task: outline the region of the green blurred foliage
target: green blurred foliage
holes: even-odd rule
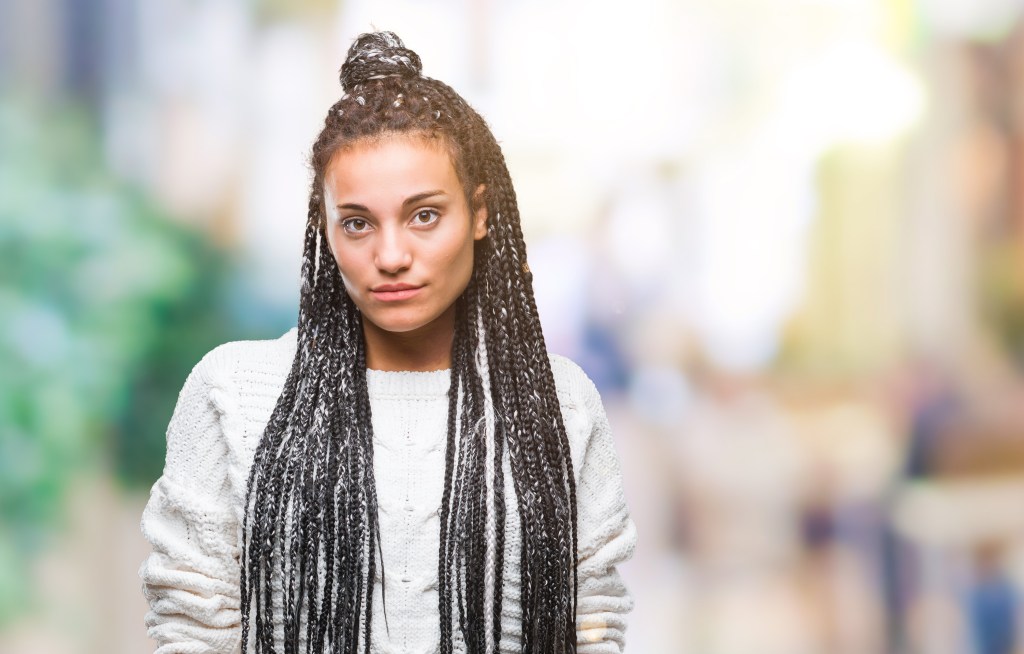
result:
[[[206,238],[170,220],[139,191],[117,180],[103,165],[96,130],[87,113],[70,107],[42,106],[8,98],[0,101],[0,326],[0,627],[32,603],[28,561],[56,532],[71,478],[77,473],[111,466],[125,485],[147,489],[162,470],[166,426],[184,378],[203,353],[219,343],[242,336],[225,297],[232,295],[232,256],[211,246]]]

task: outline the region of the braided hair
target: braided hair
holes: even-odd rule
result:
[[[471,190],[483,184],[488,220],[487,237],[474,242],[474,265],[468,285],[455,303],[456,325],[452,344],[444,486],[439,514],[438,591],[441,653],[452,654],[454,637],[460,636],[470,654],[486,654],[488,625],[493,652],[498,652],[501,630],[505,506],[502,459],[506,446],[521,526],[520,583],[522,653],[555,654],[576,651],[575,622],[578,576],[576,483],[568,443],[535,302],[514,189],[500,148],[482,117],[447,84],[421,75],[421,59],[390,31],[359,35],[339,73],[344,94],[330,109],[312,149],[313,176],[304,239],[296,351],[287,379],[254,456],[246,491],[241,570],[242,649],[252,637],[257,653],[274,653],[274,634],[283,631],[284,652],[298,654],[303,639],[308,652],[369,653],[373,590],[380,540],[362,318],[346,291],[325,235],[324,175],[333,154],[350,143],[402,133],[439,139],[447,148],[469,202]]]

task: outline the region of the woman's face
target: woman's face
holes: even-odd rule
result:
[[[327,213],[326,234],[347,291],[365,319],[387,332],[411,332],[428,326],[448,311],[468,284],[473,268],[473,243],[487,234],[485,205],[472,212],[446,147],[440,142],[412,135],[398,135],[380,140],[358,141],[336,152],[324,174],[324,195]]]

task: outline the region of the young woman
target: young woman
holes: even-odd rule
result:
[[[154,549],[139,571],[151,609],[145,620],[161,654],[221,652],[355,653],[622,652],[626,618],[634,603],[615,566],[632,555],[637,534],[624,499],[619,463],[597,388],[574,362],[546,352],[531,285],[515,196],[502,153],[483,119],[449,86],[421,75],[420,58],[390,32],[360,35],[340,71],[344,95],[331,107],[312,151],[313,183],[308,205],[298,325],[277,340],[232,342],[215,348],[196,365],[183,387],[168,429],[166,465],[143,514],[142,530]]]

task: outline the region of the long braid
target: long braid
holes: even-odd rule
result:
[[[554,416],[555,438],[537,438],[552,431],[539,424],[539,412],[524,412],[523,417],[530,417],[530,428],[522,431],[523,438],[535,437],[537,447],[545,448],[548,462],[561,460],[558,467],[535,463],[535,455],[528,448],[522,457],[512,456],[534,474],[517,475],[513,462],[513,478],[528,477],[534,482],[529,490],[517,484],[517,493],[525,502],[524,515],[554,512],[559,518],[551,525],[540,524],[538,531],[529,527],[529,520],[523,519],[524,533],[547,535],[547,527],[551,527],[553,537],[561,542],[559,556],[546,556],[554,543],[538,542],[535,548],[532,539],[525,537],[522,561],[523,617],[524,637],[530,639],[533,625],[541,636],[550,629],[544,622],[533,620],[533,610],[542,617],[558,615],[542,601],[546,598],[561,598],[561,610],[572,644],[563,643],[561,647],[574,648],[575,570],[576,534],[575,484],[568,455],[568,442],[562,425],[549,364],[541,335],[532,293],[523,256],[525,248],[519,226],[514,195],[500,151],[491,137],[490,162],[499,174],[488,176],[495,188],[496,205],[515,215],[510,220],[497,220],[494,232],[504,228],[510,233],[491,240],[506,245],[506,252],[496,247],[491,255],[495,264],[488,267],[492,279],[486,298],[493,302],[491,330],[497,335],[492,342],[505,344],[497,367],[520,372],[518,381],[500,373],[496,387],[508,389],[502,395],[516,407],[541,404],[539,393],[535,391],[530,398],[524,398],[520,391],[536,387],[540,381],[548,399],[546,415]],[[537,560],[538,549],[545,557],[548,569],[539,579],[552,581],[551,587],[534,589],[529,562]],[[568,506],[557,507],[552,503],[558,496],[552,474],[565,472],[563,487],[568,487]],[[564,585],[564,574],[568,569],[573,573],[572,596],[565,601],[567,593],[558,591],[557,585]],[[441,92],[457,106],[453,90],[443,86]],[[534,512],[529,505],[537,498],[546,505]],[[532,364],[524,369],[511,364],[525,359]],[[543,651],[555,651],[557,645],[547,643],[540,646]],[[515,296],[517,289],[520,302],[505,303],[502,299]],[[517,328],[521,322],[530,326],[529,335]],[[571,532],[569,542],[564,536],[563,525],[569,525]],[[507,417],[508,422],[521,429],[521,422]],[[511,333],[506,332],[507,325],[512,327]],[[523,648],[530,650],[529,642]]]
[[[578,558],[576,488],[568,441],[536,307],[514,189],[501,150],[483,119],[449,86],[420,74],[420,58],[390,32],[363,35],[354,43],[340,73],[345,94],[330,109],[312,149],[313,176],[304,240],[296,353],[285,384],[256,451],[246,491],[242,569],[243,652],[252,636],[257,653],[275,652],[275,637],[282,632],[284,653],[335,652],[370,652],[377,556],[385,583],[373,465],[373,438],[361,315],[347,293],[325,236],[324,174],[335,152],[353,142],[401,132],[438,140],[446,146],[469,201],[479,200],[472,192],[482,184],[488,219],[488,237],[475,242],[473,275],[457,303],[447,426],[444,486],[439,515],[438,591],[441,654],[453,654],[453,644],[460,636],[471,654],[500,651],[505,532],[504,460],[508,461],[521,529],[520,570],[521,652],[532,654],[574,653]]]
[[[494,438],[491,439],[494,451],[493,458],[492,481],[494,556],[492,567],[484,572],[490,579],[493,590],[492,605],[492,631],[491,635],[494,653],[499,651],[501,636],[501,617],[503,598],[505,527],[505,518],[503,460],[503,445],[506,438],[503,425],[498,419],[492,405],[490,412],[480,408],[492,416]],[[482,373],[474,378],[480,383],[479,396],[484,405],[491,396],[490,389],[490,375],[485,344],[478,338],[480,329],[471,331],[474,341],[471,345],[472,350],[479,358],[476,364]],[[471,281],[466,290],[466,296],[471,312],[467,319],[471,325],[478,325],[481,319],[478,302],[477,287],[476,281]]]
[[[532,348],[522,353],[529,361],[526,370],[543,371],[528,378],[534,383],[523,387],[533,389],[532,401],[544,408],[533,415],[535,434],[551,434],[557,437],[540,439],[547,452],[547,461],[561,461],[561,469],[546,468],[553,477],[549,480],[554,484],[565,480],[570,499],[568,512],[563,504],[557,507],[559,518],[554,525],[558,532],[556,539],[563,547],[562,557],[569,558],[568,547],[575,553],[577,549],[575,478],[569,455],[568,439],[560,415],[553,379],[544,349]],[[525,313],[522,317],[524,328],[531,332],[521,341],[544,343],[532,290],[532,276],[524,259],[513,272],[522,272],[522,281],[519,285],[520,301],[515,307]],[[563,572],[573,571],[573,593],[570,597],[554,592],[549,596],[556,597],[563,603],[558,608],[567,619],[573,620],[575,613],[575,600],[578,583],[575,564],[569,568],[561,568]],[[518,219],[507,223],[513,233],[512,242],[519,246],[520,252],[526,252]],[[505,202],[510,206],[515,206],[514,191],[509,183],[498,191],[508,196]],[[563,528],[569,528],[570,542],[564,537]],[[558,584],[566,583],[563,576],[554,581]]]
[[[545,450],[547,463],[561,460],[560,469],[545,463],[538,466],[533,452],[528,448],[521,458],[523,467],[529,467],[534,474],[526,475],[536,483],[529,490],[527,502],[539,497],[541,501],[558,498],[555,488],[563,481],[552,476],[567,470],[569,507],[547,504],[539,510],[522,512],[555,511],[559,518],[551,525],[540,525],[540,529],[527,529],[524,522],[524,534],[545,535],[545,529],[550,526],[556,533],[548,534],[555,543],[524,538],[523,562],[541,555],[549,565],[545,574],[539,576],[539,583],[550,582],[548,590],[535,584],[528,563],[521,568],[523,593],[524,637],[532,638],[534,634],[525,625],[532,623],[539,635],[545,632],[544,618],[561,614],[570,625],[574,623],[576,586],[575,576],[576,524],[575,483],[568,456],[568,443],[560,417],[554,386],[532,295],[531,279],[522,254],[525,250],[517,215],[512,220],[498,221],[507,234],[496,240],[507,244],[506,250],[493,252],[492,284],[501,290],[488,292],[488,297],[497,299],[492,315],[495,329],[509,331],[495,340],[512,345],[499,350],[498,356],[506,355],[505,361],[526,361],[527,365],[510,365],[508,369],[520,379],[499,378],[499,385],[511,386],[509,394],[519,405],[540,404],[543,410],[526,413],[513,423],[513,429],[519,429],[523,439],[532,439],[537,447]],[[515,211],[515,194],[505,175],[495,174],[498,203]],[[553,607],[543,601],[547,598],[565,598],[567,594],[558,592],[559,585],[566,583],[564,576],[571,569],[573,576],[572,603]],[[503,171],[506,166],[496,146],[493,165]],[[561,543],[560,556],[552,557],[546,555],[556,543]],[[542,651],[556,651],[558,646],[548,643],[540,646]],[[502,300],[518,292],[519,302],[502,302]],[[564,538],[563,525],[571,528],[571,541]],[[510,451],[519,439],[514,437],[509,440]],[[548,424],[540,424],[541,416],[548,416]],[[540,342],[541,348],[521,346]],[[569,561],[572,556],[572,566],[561,565],[560,561]],[[523,419],[531,420],[531,426],[524,428]],[[522,396],[529,389],[530,397]]]
[[[459,419],[467,414],[458,415],[460,395],[465,392],[464,386],[466,323],[462,318],[465,308],[465,299],[457,300],[455,333],[453,339],[452,370],[448,400],[447,432],[445,464],[445,483],[438,513],[440,525],[440,541],[442,552],[439,557],[438,576],[439,596],[450,596],[452,546],[454,542],[447,536],[455,519],[450,510],[453,491],[452,477],[455,467],[455,452],[457,445],[455,438],[458,428]],[[452,654],[452,608],[449,602],[440,605],[440,636],[441,654]]]

